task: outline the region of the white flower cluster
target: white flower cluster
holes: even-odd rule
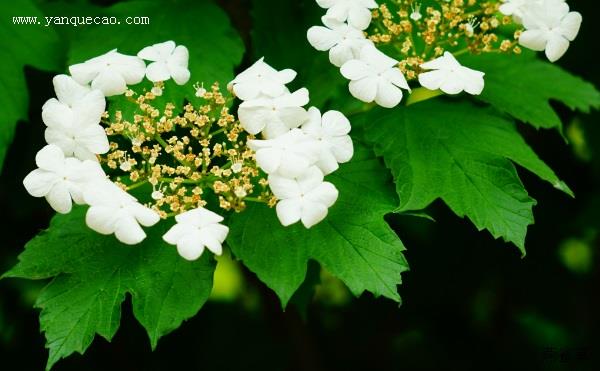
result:
[[[325,26],[312,26],[307,33],[308,42],[316,49],[322,51],[329,51],[330,62],[340,68],[341,74],[350,81],[349,86],[350,93],[356,98],[367,103],[374,102],[385,108],[393,108],[401,102],[403,97],[402,89],[411,91],[408,82],[398,66],[399,62],[378,50],[372,42],[365,37],[363,30],[367,28],[371,21],[371,9],[377,8],[377,3],[373,0],[316,0],[319,6],[328,9],[322,21]],[[422,65],[423,69],[434,70],[419,75],[419,81],[423,87],[432,90],[440,89],[447,94],[457,94],[464,91],[470,94],[480,94],[484,86],[483,73],[461,66],[451,53],[445,55]]]
[[[518,40],[521,45],[535,51],[545,51],[545,55],[551,62],[555,62],[563,56],[569,48],[570,42],[574,40],[578,33],[582,22],[582,15],[577,12],[571,11],[565,0],[503,0],[500,10],[503,14],[513,16],[514,21],[523,25],[525,29]]]
[[[306,87],[291,93],[286,85],[296,77],[296,72],[289,70],[278,71],[260,59],[253,65],[238,75],[228,86],[243,102],[239,105],[238,114],[241,126],[249,133],[255,135],[261,133],[264,139],[256,139],[248,141],[249,147],[256,151],[256,162],[267,175],[270,188],[279,201],[276,206],[276,213],[284,227],[300,221],[307,229],[323,220],[338,197],[338,192],[334,185],[324,181],[324,176],[338,169],[338,164],[349,161],[353,155],[353,144],[348,134],[350,130],[350,121],[339,111],[329,111],[323,114],[315,107],[303,108],[309,101],[309,93]],[[338,10],[345,17],[356,13],[353,9],[345,8]]]
[[[90,205],[86,215],[86,225],[100,234],[113,235],[124,244],[138,244],[147,237],[141,226],[150,227],[161,219],[155,211],[139,203],[137,199],[109,180],[100,165],[96,155],[103,154],[109,151],[108,137],[99,122],[106,108],[106,97],[125,93],[128,85],[140,83],[145,76],[152,82],[165,81],[172,78],[179,85],[185,84],[190,78],[188,67],[188,49],[184,46],[176,46],[173,40],[143,48],[136,56],[123,55],[115,50],[68,68],[72,76],[60,75],[54,77],[53,82],[57,98],[49,99],[42,108],[42,118],[47,127],[45,137],[48,144],[36,154],[37,169],[28,174],[23,182],[27,192],[36,197],[45,197],[53,209],[60,213],[70,213],[73,203]],[[176,216],[177,223],[163,237],[166,242],[176,245],[181,256],[187,259],[198,259],[205,247],[217,254],[221,254],[221,245],[228,232],[228,228],[220,224],[223,218],[213,212],[200,208]],[[147,67],[142,59],[152,61]]]

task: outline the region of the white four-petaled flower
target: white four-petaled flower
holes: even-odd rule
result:
[[[309,94],[307,88],[303,88],[291,93],[287,93],[275,98],[263,97],[245,101],[239,106],[238,113],[240,123],[247,132],[254,135],[262,132],[263,136],[268,139],[275,138],[301,125],[307,118],[307,111],[302,106],[306,105],[309,101]]]
[[[220,224],[224,219],[219,215],[209,210],[202,208],[197,208],[180,214],[175,217],[176,223],[162,238],[168,243],[177,246],[178,253],[187,260],[197,260],[202,254],[205,247],[217,255],[221,255],[222,251],[222,244],[225,240],[229,231],[228,227]]]
[[[105,235],[109,235],[114,233],[116,238],[123,243],[131,245],[139,243],[145,239],[146,235],[140,225],[148,227],[154,225],[160,220],[160,216],[154,211],[142,205],[132,196],[109,180],[105,180],[88,184],[83,193],[85,203],[90,205],[86,215],[86,225],[97,232]]]
[[[344,163],[350,161],[353,155],[353,144],[349,134],[351,127],[349,120],[339,111],[331,111],[325,112],[321,117],[321,112],[316,107],[312,107],[308,110],[309,114],[309,120],[302,125],[301,129],[304,133],[313,138],[319,143],[318,159],[316,164],[326,176],[339,168],[338,163]]]
[[[54,144],[49,144],[39,151],[36,156],[36,163],[39,168],[34,170],[27,175],[23,181],[26,190],[34,197],[45,197],[52,208],[59,213],[67,213],[71,211],[72,207],[72,201],[78,204],[84,204],[83,191],[90,182],[100,181],[104,179],[104,173],[97,162],[89,161],[82,161],[75,158],[66,158],[60,148]]]
[[[433,70],[419,74],[418,78],[421,85],[430,90],[435,90],[439,89],[447,94],[457,94],[463,91],[473,95],[480,95],[484,87],[484,73],[462,66],[451,53],[445,52],[443,56],[423,64],[420,67],[424,69]]]
[[[296,178],[290,178],[284,177],[274,174],[270,175],[268,179],[270,187],[274,195],[280,200],[276,206],[276,213],[282,225],[287,226],[295,223],[301,221],[306,228],[309,228],[323,220],[326,216],[328,212],[328,208],[334,204],[338,196],[338,191],[333,184],[323,181],[323,174],[315,165]]]
[[[190,72],[188,68],[189,51],[186,47],[181,45],[177,46],[174,41],[167,41],[165,42],[156,44],[143,48],[137,55],[138,57],[152,62],[146,68],[146,76],[151,82],[165,81],[171,78],[179,85],[185,84],[190,79]]]
[[[317,161],[320,148],[319,144],[316,140],[305,134],[299,129],[292,129],[292,130],[276,138],[268,140],[249,140],[248,145],[252,150],[256,151],[256,160],[258,165],[268,174],[278,173],[280,175],[291,178],[299,176]]]
[[[42,108],[42,119],[47,126],[45,137],[47,143],[58,145],[67,156],[74,156],[82,160],[96,160],[96,154],[106,153],[109,149],[109,143],[104,130],[99,124],[101,116],[105,109],[105,98],[100,90],[91,90],[86,86],[81,85],[68,76],[64,75],[57,75],[53,80],[55,91],[58,99],[54,98],[47,101]]]
[[[234,92],[236,96],[242,100],[249,100],[261,97],[261,96],[275,98],[289,92],[285,85],[293,80],[296,76],[296,72],[290,69],[286,69],[281,71],[276,70],[265,62],[263,57],[256,62],[250,67],[236,76],[228,85],[228,88]]]
[[[92,89],[97,89],[103,92],[104,96],[110,96],[124,93],[128,85],[136,84],[142,81],[146,71],[145,63],[139,58],[135,56],[130,56],[119,53],[114,49],[103,55],[91,59],[81,63],[70,66],[69,70],[73,78],[80,84],[87,84],[91,82]]]
[[[347,24],[325,16],[321,19],[325,26],[314,26],[309,29],[307,33],[308,40],[313,47],[320,51],[329,51],[329,60],[335,66],[340,67],[346,62],[350,60],[359,58],[359,54],[362,47],[366,44],[372,43],[365,36],[362,31]]]
[[[334,19],[340,22],[346,22],[350,25],[361,30],[365,29],[369,26],[372,16],[370,9],[374,9],[378,7],[376,1],[372,0],[316,0],[318,5],[323,8],[327,9],[326,17]]]
[[[399,104],[403,96],[401,89],[411,90],[403,74],[397,66],[398,62],[384,54],[372,45],[366,45],[361,50],[359,59],[351,60],[345,63],[341,68],[342,75],[351,81],[349,85],[350,91],[353,96],[362,101],[369,103],[374,101],[382,107],[391,108]]]
[[[575,39],[579,31],[582,21],[582,17],[580,13],[576,12],[569,12],[569,6],[561,0],[546,0],[541,4],[530,5],[522,18],[525,29],[522,33],[519,39],[519,43],[523,46],[535,51],[544,51],[549,61],[554,62],[561,58],[566,52],[569,47],[571,41]]]

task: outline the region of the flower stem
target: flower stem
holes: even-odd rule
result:
[[[410,105],[431,99],[444,94],[441,90],[430,90],[422,87],[420,88],[415,88],[407,99],[406,106],[410,106]]]
[[[204,177],[198,180],[185,179],[180,182],[183,184],[207,184],[217,179],[218,178],[214,177],[210,176],[211,177]],[[158,178],[159,182],[170,183],[177,181],[173,178],[167,177],[160,177],[162,178]]]
[[[132,185],[127,186],[127,190],[132,190],[140,187],[148,183],[149,181],[147,180],[145,180],[140,182],[131,184]]]
[[[266,202],[268,201],[264,200],[254,197],[245,197],[244,200],[245,201],[260,203],[268,203]]]
[[[215,135],[225,131],[226,129],[227,128],[222,128],[220,129],[215,131],[208,134],[210,137],[214,137]]]

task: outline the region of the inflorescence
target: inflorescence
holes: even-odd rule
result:
[[[331,63],[339,68],[342,75],[350,81],[349,90],[354,97],[366,103],[374,102],[383,107],[392,108],[399,104],[403,97],[402,89],[411,91],[409,81],[417,80],[422,87],[428,90],[452,95],[464,92],[474,95],[480,94],[484,87],[484,73],[461,65],[456,58],[463,54],[500,53],[522,54],[522,47],[537,51],[544,51],[551,63],[562,57],[578,33],[582,20],[581,14],[571,11],[565,0],[389,0],[385,1],[365,0],[316,0],[317,4],[328,11],[322,18],[323,26],[312,26],[307,33],[308,40],[315,49],[328,52]]]
[[[171,79],[178,85],[186,84],[191,76],[188,66],[188,49],[169,41],[145,47],[135,56],[124,55],[114,50],[69,68],[71,75],[57,75],[53,80],[56,96],[42,106],[42,119],[46,125],[45,138],[48,144],[35,155],[37,167],[22,181],[28,192],[35,197],[44,197],[58,213],[70,213],[73,203],[87,205],[86,224],[98,233],[115,236],[121,242],[132,245],[142,242],[146,237],[143,227],[151,227],[163,219],[174,217],[175,223],[163,236],[163,240],[177,247],[179,254],[187,260],[196,260],[206,248],[218,256],[229,231],[222,213],[243,212],[249,202],[263,203],[274,209],[282,225],[287,226],[300,222],[309,229],[323,220],[338,198],[338,189],[323,178],[353,157],[350,122],[340,111],[329,111],[322,114],[316,107],[304,108],[309,101],[309,93],[306,87],[291,93],[286,85],[297,76],[293,70],[278,71],[260,59],[228,84],[228,92],[222,92],[217,82],[207,89],[200,82],[192,85],[196,104],[158,101],[167,89],[164,82]],[[145,78],[154,83],[150,89],[133,89]],[[110,101],[108,114],[106,97],[124,95],[120,101]],[[229,110],[240,99],[237,116]]]
[[[276,200],[269,189],[267,179],[257,166],[254,151],[248,147],[247,139],[254,139],[253,135],[247,134],[233,114],[228,111],[233,97],[225,97],[221,91],[216,82],[209,91],[202,93],[203,104],[197,107],[188,103],[178,115],[174,114],[175,105],[169,102],[162,111],[153,105],[154,95],[151,91],[138,95],[131,89],[124,94],[138,107],[132,121],[125,120],[120,110],[113,116],[104,120],[110,143],[110,151],[102,156],[100,162],[117,173],[116,183],[126,190],[133,190],[148,184],[152,186],[151,200],[147,205],[164,218],[207,205],[207,198],[214,197],[219,207],[225,210],[243,211],[248,201],[264,202],[274,207]]]

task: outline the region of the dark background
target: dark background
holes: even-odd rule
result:
[[[55,370],[261,370],[410,370],[418,369],[455,370],[525,369],[530,370],[600,370],[599,334],[600,330],[599,270],[600,220],[600,114],[575,115],[557,106],[566,124],[567,145],[556,132],[522,128],[525,137],[535,150],[577,194],[573,200],[520,168],[520,174],[531,195],[540,203],[534,210],[536,220],[527,237],[528,256],[522,260],[516,247],[492,239],[488,232],[477,232],[470,222],[459,219],[442,203],[433,204],[429,211],[437,222],[410,217],[387,218],[408,248],[406,255],[411,267],[399,289],[404,302],[400,307],[394,302],[365,295],[355,300],[338,282],[326,276],[304,317],[294,306],[282,312],[277,299],[251,272],[243,271],[245,283],[231,300],[210,300],[197,316],[160,341],[156,352],[152,352],[145,332],[133,317],[128,303],[124,304],[122,325],[111,344],[97,337],[85,356],[74,355],[58,363]],[[27,195],[20,182],[33,166],[35,151],[43,146],[43,126],[39,125],[39,108],[52,93],[51,75],[26,68],[31,107],[29,122],[20,124],[0,178],[0,208],[5,220],[1,225],[0,270],[9,269],[26,242],[47,225],[52,213],[44,203]],[[47,355],[33,302],[44,283],[5,279],[0,282],[0,370],[43,370]],[[599,46],[596,18],[600,8],[596,1],[570,0],[571,7],[585,15],[581,33],[559,64],[600,87],[600,72],[593,53]],[[248,1],[221,1],[244,37],[249,42]],[[96,2],[108,5],[112,1]]]

